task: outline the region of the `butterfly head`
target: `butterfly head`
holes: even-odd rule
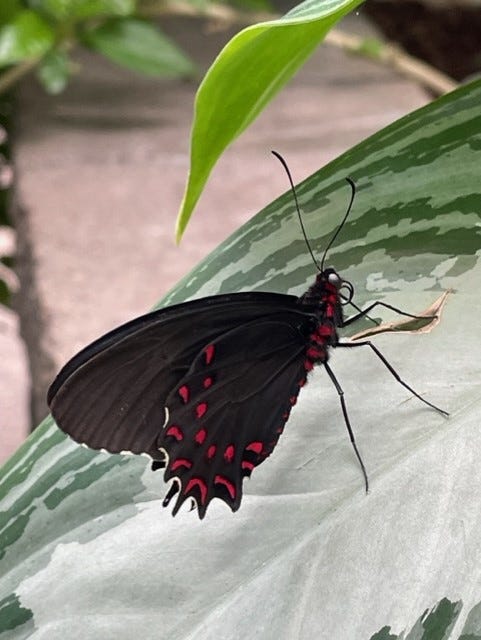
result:
[[[343,279],[334,268],[329,267],[318,273],[314,282],[304,294],[300,297],[299,301],[303,305],[316,307],[322,316],[326,315],[327,317],[332,318],[336,326],[341,326],[343,321],[342,307],[351,302],[354,295],[354,286],[348,281]]]
[[[334,268],[329,267],[320,272],[316,279],[316,283],[319,282],[323,288],[326,288],[333,293],[337,292],[341,305],[349,304],[352,300],[354,295],[354,288],[351,282],[343,279]]]

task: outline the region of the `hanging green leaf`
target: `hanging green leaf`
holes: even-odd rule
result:
[[[190,172],[176,226],[176,238],[180,240],[213,166],[227,146],[254,120],[273,97],[288,81],[311,54],[332,26],[341,18],[359,4],[361,0],[306,0],[280,19],[248,27],[235,36],[224,48],[207,73],[197,93],[191,139]]]

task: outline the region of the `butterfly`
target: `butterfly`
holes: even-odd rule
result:
[[[77,442],[113,453],[146,454],[152,458],[152,470],[164,469],[164,481],[172,483],[162,504],[166,507],[176,495],[173,516],[187,499],[194,504],[202,520],[213,497],[221,499],[235,512],[240,506],[244,479],[273,452],[300,392],[313,368],[323,365],[338,391],[346,427],[368,491],[368,477],[352,431],[342,389],[329,364],[329,352],[331,348],[369,346],[404,387],[429,406],[442,413],[446,413],[420,396],[400,378],[378,349],[369,341],[341,342],[337,331],[366,315],[379,304],[405,315],[412,316],[379,300],[362,310],[353,303],[354,287],[331,267],[323,267],[326,254],[348,216],[354,199],[355,184],[348,178],[353,193],[344,219],[327,246],[312,285],[300,296],[261,292],[248,292],[211,296],[168,307],[146,314],[111,331],[82,350],[63,367],[49,389],[47,400],[56,424]],[[343,308],[352,303],[358,312],[345,320]],[[274,152],[284,164],[299,211],[294,185],[284,160]]]

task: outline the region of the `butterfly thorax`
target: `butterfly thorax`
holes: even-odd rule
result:
[[[308,343],[305,366],[307,371],[311,370],[315,364],[326,362],[328,358],[328,348],[337,344],[338,340],[337,328],[343,324],[343,318],[340,288],[346,285],[334,269],[329,268],[319,273],[314,282],[309,288],[299,299],[299,304],[313,309],[313,321],[308,330]]]

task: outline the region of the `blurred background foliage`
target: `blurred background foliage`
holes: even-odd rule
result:
[[[151,21],[143,18],[143,12],[153,12],[153,3],[140,0],[24,0],[9,0],[0,5],[0,69],[5,70],[0,79],[0,93],[10,88],[17,80],[33,70],[46,91],[54,94],[64,90],[71,74],[77,69],[71,55],[77,47],[85,47],[98,52],[116,63],[141,73],[150,75],[191,76],[196,67],[186,54]]]

